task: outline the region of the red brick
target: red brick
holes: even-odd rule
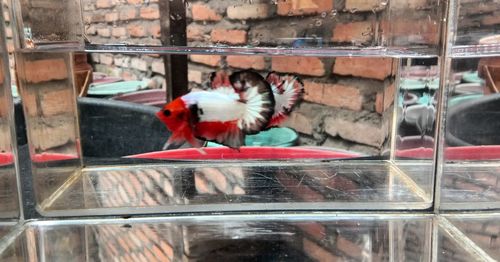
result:
[[[125,8],[127,9],[122,9],[120,12],[119,19],[122,20],[131,20],[135,18],[136,18],[137,14],[137,10],[134,8]]]
[[[117,12],[110,12],[112,13],[107,13],[105,14],[105,18],[106,22],[113,22],[118,20],[119,16]]]
[[[246,4],[242,5],[232,5],[227,8],[227,14],[228,18],[233,19],[243,20],[252,19],[258,19],[267,18],[272,15],[274,10],[272,6],[268,4]]]
[[[335,119],[331,125],[336,126],[338,135],[344,139],[362,144],[373,146],[377,148],[381,146],[384,140],[383,131],[380,125],[367,120],[359,119],[355,122],[351,119]]]
[[[482,24],[485,25],[496,25],[500,24],[500,15],[497,14],[495,15],[484,16],[481,21]]]
[[[217,13],[217,11],[213,9],[209,6],[204,4],[197,3],[192,5],[192,15],[194,20],[197,21],[218,21],[222,20],[222,16],[221,15]]]
[[[379,9],[385,5],[382,4],[382,0],[346,0],[345,4],[345,8],[349,11],[370,11],[375,9]]]
[[[358,245],[347,239],[343,237],[339,236],[336,243],[337,244],[337,248],[343,252],[351,257],[357,258],[361,258],[363,249]]]
[[[292,112],[284,124],[284,125],[292,128],[296,130],[297,132],[309,135],[312,135],[314,131],[313,125],[311,119],[302,114],[298,112]]]
[[[379,92],[376,94],[375,105],[375,110],[377,113],[382,114],[384,111],[384,97],[383,92]]]
[[[279,172],[275,175],[281,185],[283,185],[288,192],[292,193],[295,198],[307,202],[322,202],[326,199],[322,194],[314,190],[310,187],[305,184],[300,182],[300,180],[296,179],[284,174],[283,172]]]
[[[141,24],[133,24],[127,26],[127,30],[130,36],[135,37],[142,37],[146,36],[146,28]]]
[[[194,62],[203,64],[208,65],[213,67],[218,66],[220,65],[221,57],[222,56],[216,55],[191,55],[190,58],[190,60]]]
[[[126,1],[130,4],[136,5],[143,4],[144,2],[144,0],[128,0]]]
[[[318,13],[331,11],[333,8],[333,0],[288,0],[286,1],[278,1],[278,9],[277,11],[279,15],[295,15],[314,14]]]
[[[44,103],[42,103],[42,111],[45,116],[50,116],[67,113],[71,111],[74,106],[74,94],[72,89],[65,89],[57,90],[58,89],[48,92],[44,92],[42,96]]]
[[[212,30],[211,35],[211,41],[215,43],[220,43],[239,44],[245,44],[247,41],[247,32],[243,30],[231,30],[220,28],[216,28]]]
[[[11,27],[6,27],[5,29],[5,33],[7,38],[12,38],[13,36],[13,32]]]
[[[112,30],[112,36],[117,37],[122,37],[126,36],[127,32],[127,31],[125,27],[113,27]]]
[[[228,56],[227,55],[226,60],[229,66],[236,68],[247,69],[263,70],[266,68],[265,63],[264,57],[260,56]]]
[[[144,60],[140,58],[133,58],[130,65],[134,68],[143,71],[148,71],[148,63]]]
[[[390,3],[390,6],[391,10],[421,10],[425,8],[432,7],[430,4],[433,1],[423,0],[408,0],[406,1],[394,1]],[[384,2],[380,0],[379,4]]]
[[[160,242],[160,246],[162,250],[168,257],[172,259],[174,254],[174,252],[172,246],[167,243],[168,242],[162,241]]]
[[[303,248],[305,253],[310,257],[317,261],[342,261],[342,259],[331,252],[330,252],[312,241],[304,237],[303,242]]]
[[[99,8],[109,8],[113,6],[114,6],[114,1],[110,0],[97,0],[96,3],[96,7]]]
[[[46,59],[45,60],[41,60],[25,62],[24,68],[26,73],[25,78],[28,83],[36,83],[45,82],[53,80],[62,80],[68,78],[68,73],[67,66],[64,59]]]
[[[319,223],[315,222],[308,222],[306,223],[301,223],[297,224],[297,228],[298,226],[302,231],[306,232],[309,236],[315,238],[313,239],[319,240],[324,239],[326,235],[326,230],[325,226]]]
[[[124,80],[128,81],[133,80],[137,80],[137,76],[131,72],[127,70],[124,70],[121,76]]]
[[[396,88],[394,83],[393,83],[384,89],[383,97],[383,109],[384,111],[388,109],[393,103],[395,98]]]
[[[272,57],[272,70],[280,72],[295,73],[304,75],[319,76],[323,76],[325,73],[324,64],[319,58],[315,57],[291,57],[284,56],[280,57]]]
[[[203,82],[203,72],[198,70],[190,69],[188,69],[188,81],[200,84]]]
[[[368,42],[372,40],[374,34],[373,23],[368,21],[362,22],[355,22],[344,24],[337,24],[333,31],[333,35],[332,40],[334,42],[341,42],[360,43],[364,43]]]
[[[157,260],[162,261],[168,262],[171,261],[169,257],[166,256],[158,246],[154,245],[152,249],[151,250],[156,258]]]
[[[216,192],[210,187],[205,179],[203,179],[201,174],[197,173],[195,175],[195,188],[198,194],[216,194]]]
[[[335,59],[335,64],[333,68],[333,73],[340,75],[350,75],[359,77],[370,78],[381,80],[383,80],[392,74],[392,58],[374,58],[358,57],[354,58],[344,57],[339,57]]]
[[[4,15],[4,19],[6,22],[10,22],[11,18],[10,20],[10,12],[6,10],[4,10],[3,15]]]
[[[163,62],[164,61],[156,61],[152,63],[152,71],[160,74],[165,75],[165,66]]]
[[[319,83],[311,81],[304,81],[305,94],[304,99],[308,101],[327,105],[337,107],[350,109],[356,111],[361,111],[363,103],[363,97],[358,88],[339,84]]]
[[[154,37],[156,38],[160,38],[161,36],[161,26],[158,21],[158,23],[155,23],[149,27],[149,34]]]
[[[98,28],[97,30],[97,34],[102,37],[109,37],[111,36],[111,32],[109,27],[105,27],[107,28]]]
[[[197,40],[199,41],[204,40],[206,32],[205,27],[195,24],[189,24],[187,27],[187,39],[190,40]]]
[[[201,172],[206,179],[214,184],[219,191],[227,193],[226,190],[228,183],[226,178],[222,172],[219,169],[215,168],[203,168]]]
[[[112,55],[108,54],[101,54],[100,57],[100,63],[103,64],[108,65],[112,65],[114,60]]]
[[[160,18],[160,14],[158,6],[154,5],[155,6],[144,7],[140,9],[140,17],[142,18],[151,20],[158,19]]]

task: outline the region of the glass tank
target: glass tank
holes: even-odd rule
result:
[[[151,219],[113,219],[105,221],[82,221],[36,222],[26,225],[22,234],[8,245],[0,255],[1,260],[15,260],[22,258],[31,261],[57,261],[62,260],[83,261],[106,261],[110,260],[129,261],[212,261],[239,259],[246,261],[392,261],[430,261],[432,255],[430,237],[433,231],[432,224],[432,217],[423,215],[417,216],[366,215],[354,217],[348,215],[332,216],[326,214],[315,216],[300,215],[294,216],[273,215],[202,217],[204,216]]]
[[[18,225],[9,221],[0,223],[0,260],[59,261],[209,261],[213,260],[280,261],[499,261],[500,184],[499,104],[500,76],[499,0],[344,0],[163,1],[65,0],[15,0],[7,4],[5,35],[9,43],[0,49],[4,66],[0,73],[0,148],[7,165],[0,165],[1,174],[7,173],[6,194],[0,189],[0,209],[7,202],[6,219],[19,215],[14,148],[18,148],[24,204],[28,220]],[[12,107],[16,109],[17,146],[14,137]],[[12,105],[9,72],[16,85]],[[7,52],[15,59],[7,64]]]
[[[438,58],[444,3],[437,1],[408,2],[404,1],[348,1],[341,3],[330,1],[211,1],[207,2],[185,1],[115,3],[111,1],[13,1],[16,68],[32,164],[33,203],[43,216],[63,216],[198,211],[271,210],[323,209],[421,210],[432,208],[436,138],[440,90]],[[46,15],[54,12],[65,14],[53,18]]]

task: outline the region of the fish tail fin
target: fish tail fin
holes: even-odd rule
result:
[[[304,87],[303,83],[297,76],[291,75],[287,75],[281,76],[275,73],[276,72],[272,72],[266,77],[266,81],[270,84],[275,100],[275,104],[274,113],[270,121],[269,126],[270,127],[276,126],[283,122],[288,116],[292,110],[299,102],[302,98],[304,93]]]
[[[233,73],[230,77],[231,84],[238,93],[240,97],[240,102],[245,104],[245,109],[242,117],[238,122],[238,127],[242,130],[244,134],[254,134],[259,132],[266,128],[274,112],[275,102],[272,90],[269,84],[261,75],[256,72],[248,70]]]

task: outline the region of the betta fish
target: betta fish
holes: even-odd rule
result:
[[[291,94],[288,89],[300,86],[294,83],[299,81],[295,78],[289,77],[282,79],[274,74],[270,74],[266,80],[258,73],[247,70],[233,73],[230,77],[223,71],[212,73],[208,84],[209,88],[205,90],[193,90],[189,93],[174,100],[163,107],[157,114],[158,118],[163,122],[172,133],[166,144],[182,144],[186,141],[195,147],[201,147],[205,141],[213,141],[236,149],[243,145],[246,135],[255,134],[261,131],[274,126],[281,122],[290,111],[294,104],[298,101],[300,94]],[[267,82],[272,79],[273,83]]]
[[[196,91],[191,92],[174,100],[163,107],[157,114],[160,120],[165,123],[172,134],[166,144],[187,142],[196,147],[201,147],[203,141],[213,141],[234,148],[239,148],[244,142],[245,135],[257,133],[267,126],[274,112],[275,101],[271,88],[264,78],[255,72],[247,71],[240,71],[229,76],[223,72],[212,75],[212,88],[208,90]]]

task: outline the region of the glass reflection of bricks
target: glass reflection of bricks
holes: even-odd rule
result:
[[[108,225],[110,226],[101,225],[93,231],[98,245],[99,261],[177,261],[173,258],[175,254],[174,243],[180,241],[181,236],[174,233],[176,228],[168,224],[153,224],[151,225],[134,225],[126,226]]]
[[[418,232],[423,230],[423,223],[414,223],[410,222],[405,224],[394,225],[394,231],[390,233],[389,222],[376,223],[376,227],[372,222],[360,222],[338,221],[334,225],[330,224],[317,222],[313,223],[302,223],[297,225],[298,231],[302,233],[303,252],[317,261],[386,261],[388,258],[389,250],[390,234],[396,234],[394,239],[405,239],[400,243],[394,244],[395,249],[393,255],[396,261],[421,261],[425,256],[421,251],[426,243],[425,236]]]
[[[124,169],[120,169],[104,172],[100,172],[97,176],[92,176],[96,181],[94,185],[96,191],[99,192],[99,201],[102,207],[112,207],[135,206],[141,207],[171,204],[176,202],[174,195],[175,194],[173,176],[168,169],[151,167],[152,168]]]
[[[444,170],[445,174],[443,177],[444,189],[442,195],[448,201],[463,201],[464,199],[476,201],[500,201],[500,176],[498,175],[500,172],[500,168],[496,167],[475,167],[467,171],[463,171],[463,166],[447,165]]]

